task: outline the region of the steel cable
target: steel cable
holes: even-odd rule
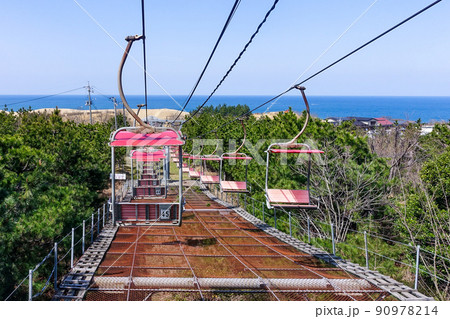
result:
[[[198,86],[214,54],[221,40],[231,21],[241,1],[242,0],[236,0],[228,17],[226,22],[212,51],[208,59],[206,64],[203,69],[200,75],[190,93],[184,104],[182,109],[175,119],[174,119],[172,123],[174,123],[181,115],[190,101]]]
[[[267,101],[262,104],[243,114],[238,116],[215,129],[202,135],[195,137],[196,138],[202,137],[212,132],[216,132],[222,128],[232,123],[238,119],[249,115],[256,110],[273,101],[292,90],[294,88],[303,84],[332,67],[364,48],[379,39],[396,29],[402,25],[428,10],[435,6],[437,4],[443,0],[437,0],[429,5],[410,16],[381,34],[368,41],[364,44],[360,46],[356,49],[345,55],[334,62],[323,68],[309,77],[288,89]],[[187,122],[201,109],[202,105],[193,115],[187,120],[186,119],[185,124]]]
[[[265,23],[267,20],[269,16],[275,8],[279,0],[275,0],[272,6],[266,14],[263,20],[258,26],[256,30],[251,37],[231,66],[223,77],[219,83],[208,97],[202,104],[201,106],[197,108],[194,112],[183,124],[187,122],[193,118],[204,106],[215,93],[225,80],[234,68],[256,36],[259,32],[261,28]]]

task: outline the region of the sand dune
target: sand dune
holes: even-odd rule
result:
[[[71,120],[80,123],[89,123],[90,119],[90,114],[89,110],[82,110],[72,109],[58,108],[63,119]],[[178,110],[170,109],[148,109],[148,116],[153,116],[163,120],[171,120],[175,119],[179,112]],[[105,110],[92,110],[92,122],[103,122],[108,120],[114,117],[114,110],[110,109]],[[42,109],[35,110],[35,112],[53,112],[56,108],[44,108]],[[125,114],[129,123],[133,123],[134,120],[129,113],[125,110]],[[143,120],[146,116],[145,109],[140,111],[139,116]],[[184,119],[188,112],[184,112],[178,119]],[[122,109],[116,111],[119,115],[123,113]],[[138,109],[132,109],[137,113]]]

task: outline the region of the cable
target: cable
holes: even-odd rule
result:
[[[275,0],[272,6],[266,14],[263,20],[258,26],[256,30],[253,34],[250,39],[244,47],[229,69],[223,77],[219,83],[208,97],[198,109],[194,111],[194,112],[183,124],[187,122],[195,116],[204,106],[215,93],[225,80],[231,72],[246,51],[248,47],[252,42],[255,37],[259,32],[264,23],[266,22],[269,16],[275,8],[279,0]]]
[[[146,45],[145,24],[145,15],[144,4],[144,0],[141,0],[142,22],[143,50],[143,61],[144,81],[144,87],[145,95],[144,93],[145,98],[144,101],[146,112],[146,119],[148,118],[148,114],[147,99],[148,101],[147,92],[147,79],[146,72],[147,74],[146,57]]]
[[[206,64],[203,69],[197,81],[186,100],[182,109],[178,115],[172,123],[173,123],[178,119],[185,109],[192,97],[199,84],[217,48],[222,38],[232,19],[241,1],[242,0],[236,0],[230,12],[226,22],[212,51],[208,59]]]
[[[14,105],[25,103],[38,100],[47,98],[55,96],[60,95],[78,90],[83,89],[84,89],[84,87],[81,87],[77,88],[54,94],[49,95],[36,98],[31,99],[18,102],[11,103],[7,104],[5,104],[5,106],[9,106]]]
[[[437,0],[404,20],[396,25],[367,42],[356,49],[347,54],[309,77],[288,89],[271,99],[258,106],[247,112],[227,122],[221,126],[195,138],[202,137],[212,132],[215,132],[220,129],[232,123],[241,117],[246,116],[250,114],[256,110],[280,97],[295,88],[303,84],[308,81],[332,67],[372,43],[391,32],[412,19],[431,8],[443,0]],[[200,110],[201,106],[189,119],[184,122],[185,123],[191,119],[199,110]]]
[[[349,31],[360,19],[366,15],[369,11],[379,0],[376,0],[370,4],[368,8],[360,15],[348,26],[344,32],[340,34],[338,38],[329,46],[311,63],[297,78],[291,85],[292,86],[293,85],[302,78],[305,73],[307,72],[333,47],[334,47],[345,34],[349,32]],[[276,99],[266,110],[263,114],[269,111],[272,106],[278,101]]]
[[[370,44],[399,27],[410,20],[414,18],[420,14],[426,11],[437,4],[443,0],[437,0],[431,4],[399,23],[381,34],[354,50],[332,63],[326,67],[317,72],[306,79],[302,81],[295,85],[296,86],[300,85],[308,81],[321,73],[335,65],[350,56],[359,51]]]

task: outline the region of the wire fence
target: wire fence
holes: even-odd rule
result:
[[[94,241],[103,229],[112,219],[110,200],[102,205],[96,212],[91,214],[91,217],[85,220],[79,225],[75,227],[66,235],[54,243],[54,246],[48,254],[33,268],[29,270],[28,274],[15,288],[7,297],[4,301],[43,300],[49,300],[56,290],[64,275],[68,270],[73,269],[77,261]]]
[[[341,231],[335,225],[300,215],[294,211],[290,211],[279,208],[268,209],[265,202],[254,198],[246,194],[221,193],[216,187],[209,188],[219,199],[241,208],[270,226],[302,241],[322,249],[331,254],[364,266],[368,269],[377,271],[438,300],[450,300],[450,259],[435,252],[423,249],[418,245],[400,242],[372,232],[348,229],[344,240],[337,240],[336,233]]]

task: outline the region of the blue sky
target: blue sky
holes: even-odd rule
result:
[[[140,0],[76,0],[110,35],[106,34],[73,0],[21,0],[17,1],[3,1],[0,5],[0,31],[2,42],[0,53],[0,94],[52,94],[86,85],[88,81],[106,94],[117,94],[117,71],[123,51],[113,39],[125,48],[125,36],[141,33]],[[450,3],[443,1],[436,6],[360,52],[305,84],[310,95],[387,95],[450,96]],[[291,86],[298,78],[375,0],[281,0],[255,40],[217,94],[222,95],[276,95]],[[167,92],[173,95],[188,94],[198,77],[209,55],[235,0],[146,0],[147,61],[149,72]],[[301,79],[314,73],[432,2],[423,0],[379,0],[371,8]],[[209,94],[234,60],[272,4],[274,0],[243,0],[214,57],[196,94]],[[143,94],[143,70],[131,59],[125,67],[125,91],[129,94]],[[142,43],[134,43],[132,56],[142,65]],[[164,94],[163,90],[149,78],[149,94]]]

